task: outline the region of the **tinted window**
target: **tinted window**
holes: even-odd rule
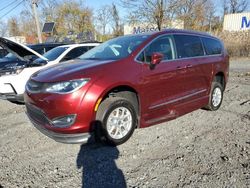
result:
[[[175,35],[174,37],[176,45],[178,58],[196,57],[197,56],[204,56],[204,53],[202,45],[200,38],[196,36],[186,35]]]
[[[209,38],[202,38],[203,43],[205,48],[206,54],[209,55],[221,54],[222,50],[222,48],[221,43],[217,40]]]
[[[163,60],[169,60],[174,59],[174,58],[173,41],[171,37],[172,36],[163,36],[165,37],[161,37],[152,42],[138,57],[137,60],[144,62],[151,62],[151,57],[153,53],[157,52],[163,54]]]
[[[86,46],[82,47],[78,47],[73,49],[66,55],[67,59],[74,59],[78,57],[88,51],[88,47]]]

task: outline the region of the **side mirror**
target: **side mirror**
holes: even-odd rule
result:
[[[156,52],[154,52],[151,57],[151,62],[150,67],[152,70],[155,66],[161,62],[164,56],[163,54]]]

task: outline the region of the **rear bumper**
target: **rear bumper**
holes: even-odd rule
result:
[[[42,133],[52,139],[56,141],[61,143],[72,144],[83,144],[91,142],[91,140],[93,137],[93,135],[89,133],[85,133],[69,134],[57,133],[44,128],[42,125],[40,125],[31,118],[28,113],[26,113],[33,125]]]

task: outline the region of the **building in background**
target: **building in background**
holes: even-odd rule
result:
[[[229,14],[224,16],[223,30],[226,31],[250,31],[250,12],[246,13]]]
[[[158,31],[158,29],[156,25],[148,23],[145,23],[141,24],[128,24],[124,25],[124,35],[131,34],[137,34],[141,33],[150,32]],[[171,28],[174,29],[183,29],[184,27],[184,22],[180,20],[170,22],[168,25],[163,26],[163,29]]]

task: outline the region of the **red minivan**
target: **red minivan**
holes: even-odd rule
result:
[[[68,143],[86,143],[94,135],[112,145],[122,144],[131,136],[135,128],[143,128],[176,118],[197,109],[204,108],[211,110],[216,110],[220,107],[228,78],[229,64],[229,57],[220,40],[208,34],[191,31],[179,30],[165,30],[160,32],[123,36],[112,39],[94,48],[73,61],[56,65],[33,74],[26,85],[25,101],[28,116],[36,128],[49,137],[59,142]]]

